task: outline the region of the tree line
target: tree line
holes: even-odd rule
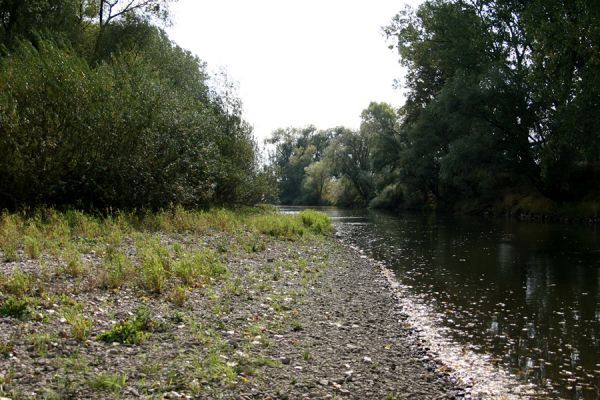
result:
[[[390,24],[383,28],[391,49],[397,51],[401,64],[408,71],[402,86],[406,96],[405,104],[397,110],[384,103],[372,103],[362,112],[362,124],[357,131],[340,128],[318,131],[314,127],[282,129],[275,132],[269,140],[272,146],[272,165],[276,168],[282,202],[367,206],[392,208],[405,207],[445,208],[478,211],[494,208],[520,208],[534,212],[552,212],[561,204],[587,204],[596,215],[600,213],[600,136],[597,121],[600,109],[600,3],[590,0],[429,0],[416,9],[407,7],[394,16]]]
[[[231,94],[230,88],[215,84],[203,61],[172,42],[161,27],[169,20],[169,0],[0,0],[0,208],[12,209],[45,205],[101,209],[110,208],[160,208],[175,204],[190,206],[257,202],[270,192],[269,179],[258,162],[258,153],[250,125],[243,119],[240,100]]]

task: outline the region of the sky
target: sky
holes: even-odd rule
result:
[[[312,124],[321,129],[342,125],[356,130],[360,123],[360,113],[372,101],[385,101],[397,107],[403,103],[402,93],[393,87],[394,79],[401,78],[403,73],[397,53],[389,48],[381,29],[406,3],[416,6],[421,0],[183,0],[171,5],[173,25],[168,29],[171,39],[206,62],[210,72],[226,71],[228,79],[236,83],[238,94],[243,103],[244,117],[253,126],[256,138],[261,142],[277,128],[302,127]]]

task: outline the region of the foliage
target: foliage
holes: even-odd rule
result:
[[[24,319],[30,314],[30,301],[25,298],[9,297],[5,299],[0,307],[0,316],[5,317],[11,317],[15,318]]]
[[[0,61],[0,174],[0,207],[15,209],[23,206],[54,205],[74,205],[80,208],[159,208],[174,204],[201,206],[217,203],[252,203],[267,198],[273,183],[265,169],[260,168],[250,126],[242,119],[240,101],[231,94],[231,90],[209,85],[210,77],[203,62],[170,41],[166,34],[151,23],[168,19],[168,2],[164,0],[104,1],[70,0],[23,2],[11,0],[0,2],[0,46],[4,46],[4,54]]]
[[[146,340],[155,326],[155,322],[151,319],[149,308],[141,307],[136,310],[135,315],[129,320],[117,323],[112,329],[97,336],[97,339],[109,343],[118,342],[128,344],[139,344]]]
[[[277,130],[269,141],[276,147],[271,162],[277,168],[282,204],[322,204],[324,199],[333,204],[348,206],[440,208],[461,208],[490,209],[503,197],[511,193],[533,198],[546,198],[545,204],[557,204],[564,209],[583,208],[567,205],[597,203],[600,198],[600,142],[594,118],[598,113],[600,93],[600,67],[598,47],[600,40],[600,8],[591,1],[428,0],[415,9],[408,7],[399,12],[383,30],[407,72],[403,86],[406,96],[406,103],[397,111],[385,103],[371,103],[361,114],[362,122],[359,131],[338,128],[328,131],[326,145],[319,153],[313,140],[317,137],[316,128]],[[543,212],[554,207],[533,207],[536,202],[530,202],[531,212]]]
[[[326,234],[331,233],[332,229],[331,221],[329,217],[324,213],[318,212],[311,210],[304,210],[300,212],[299,216],[303,224],[312,231],[318,234]]]

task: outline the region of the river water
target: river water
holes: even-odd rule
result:
[[[407,295],[426,307],[429,319],[448,342],[481,356],[488,363],[504,371],[517,381],[534,385],[546,393],[540,397],[572,399],[600,399],[600,227],[574,225],[530,223],[474,218],[435,217],[411,214],[395,215],[371,211],[324,209],[332,218],[338,232],[344,239],[393,270],[396,279]]]

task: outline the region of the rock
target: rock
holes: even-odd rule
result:
[[[323,386],[327,386],[329,385],[329,381],[326,379],[320,379],[318,382],[319,384]]]
[[[290,359],[287,357],[280,357],[280,362],[285,365],[289,365],[290,363]]]

